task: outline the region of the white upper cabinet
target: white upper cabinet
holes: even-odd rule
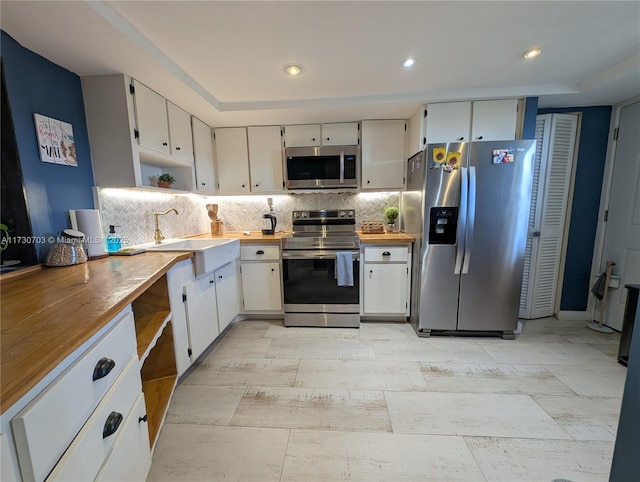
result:
[[[428,104],[427,109],[426,136],[427,144],[434,143],[457,142],[468,142],[470,137],[471,102],[453,102],[449,103]]]
[[[191,115],[171,102],[167,101],[167,106],[168,120],[170,139],[170,148],[171,155],[189,162],[193,162],[194,158],[193,138],[192,134]]]
[[[213,144],[212,133],[210,127],[198,119],[193,116],[192,120],[194,155],[195,159],[196,191],[211,194],[215,193],[215,170],[213,152]]]
[[[518,117],[518,99],[504,99],[502,100],[479,101],[473,102],[473,110],[471,128],[471,141],[477,141],[504,140],[511,140],[516,138],[516,133]]]
[[[250,191],[250,186],[248,152],[247,129],[244,127],[235,127],[231,128],[220,128],[214,129],[215,149],[218,172],[218,194],[248,194]]]
[[[427,104],[426,136],[427,143],[436,143],[482,141],[503,140],[515,139],[518,122],[518,99],[502,99],[497,100]]]
[[[251,192],[256,193],[263,193],[280,192],[284,191],[283,174],[282,141],[281,126],[260,126],[247,128],[250,173],[251,181]]]
[[[163,173],[170,173],[176,180],[171,190],[190,191],[195,190],[192,141],[189,114],[170,103],[157,93],[135,80],[122,74],[103,76],[90,76],[81,78],[85,111],[91,149],[94,177],[97,187],[116,187],[157,188],[157,177]]]
[[[362,189],[403,189],[404,185],[405,153],[405,144],[406,122],[402,120],[371,120],[362,122],[362,174],[361,181]]]
[[[165,154],[170,154],[169,140],[169,128],[167,114],[167,104],[164,98],[152,90],[135,80],[131,83],[134,87],[134,100],[137,130],[138,134],[138,142],[141,147],[150,149]]]
[[[321,128],[320,124],[310,124],[308,125],[293,125],[285,126],[284,130],[285,142],[285,147],[296,147],[317,146],[321,146]]]
[[[325,124],[321,125],[322,143],[323,146],[345,146],[358,145],[359,141],[359,131],[357,122],[352,122],[350,123],[339,123]]]

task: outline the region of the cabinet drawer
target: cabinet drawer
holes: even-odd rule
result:
[[[151,458],[149,442],[149,434],[147,424],[144,420],[146,413],[144,394],[139,394],[132,410],[120,430],[122,433],[114,440],[112,452],[96,477],[95,481],[145,481],[151,464]]]
[[[43,480],[67,448],[101,399],[117,378],[133,355],[136,356],[136,338],[133,315],[130,311],[119,322],[23,410],[11,421],[21,470],[25,480]]]
[[[93,480],[98,472],[115,441],[122,432],[124,419],[125,421],[142,389],[139,364],[137,357],[132,357],[129,362],[124,372],[117,380],[79,433],[47,479],[47,481],[60,481],[64,482]]]
[[[279,245],[245,245],[241,247],[241,260],[276,260],[280,259],[280,249]]]
[[[402,246],[398,246],[394,247],[364,247],[364,254],[365,262],[406,262],[408,254],[408,247]]]

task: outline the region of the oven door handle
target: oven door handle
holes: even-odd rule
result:
[[[299,252],[292,253],[284,251],[282,254],[283,259],[331,259],[336,260],[336,252],[321,252],[313,251],[301,253]],[[359,252],[352,252],[352,259],[359,262]]]
[[[344,151],[340,151],[340,173],[339,171],[340,177],[339,182],[340,184],[344,184],[345,161],[344,156]]]

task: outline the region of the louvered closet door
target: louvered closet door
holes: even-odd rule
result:
[[[552,316],[554,313],[564,232],[578,121],[578,116],[569,114],[546,114],[537,116],[536,129],[536,138],[538,145],[536,157],[529,224],[529,234],[525,255],[525,269],[521,294],[520,317],[528,319]]]

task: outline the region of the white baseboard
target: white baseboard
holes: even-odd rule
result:
[[[589,318],[589,312],[585,310],[586,311],[559,311],[556,317],[560,320],[591,321]]]

